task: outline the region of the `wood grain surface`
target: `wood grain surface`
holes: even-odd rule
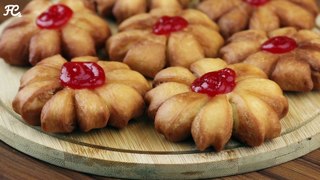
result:
[[[32,157],[26,155],[16,150],[1,142],[0,143],[0,179],[60,179],[58,180],[67,179],[102,179],[100,180],[114,179],[104,177],[81,173],[74,171],[58,167],[38,160]],[[247,173],[239,175],[226,177],[219,179],[225,180],[229,180],[237,179],[235,180],[249,179],[247,178],[254,179],[319,179],[320,175],[320,150],[318,149],[304,156],[293,161],[288,162],[278,166],[255,172]]]
[[[97,176],[80,173],[55,166],[45,163],[23,154],[9,147],[3,143],[0,143],[0,179],[90,179],[108,179]],[[270,178],[307,179],[318,179],[320,176],[320,151],[319,149],[303,157],[276,167],[270,168],[264,170],[241,175],[228,177],[223,179],[232,179],[255,178],[253,179]],[[309,128],[298,132],[294,136],[303,139],[298,140],[290,138],[288,139],[284,138],[285,143],[282,145],[284,149],[280,152],[283,156],[278,163],[286,161],[294,157],[286,155],[292,153],[297,157],[307,153],[318,146],[320,142],[319,133],[319,119]],[[296,106],[295,109],[302,114],[295,114],[296,111],[292,111],[291,115],[287,120],[283,122],[284,129],[283,133],[292,132],[309,123],[319,114],[319,94],[315,96],[311,95],[309,101],[304,102],[304,107]],[[168,150],[169,147],[170,152],[178,150],[183,152],[187,151],[190,152],[195,151],[193,144],[189,142],[177,145],[165,142],[160,140],[161,144],[150,146],[144,146],[140,144],[136,145],[132,144],[128,147],[126,143],[122,144],[116,143],[117,147],[110,148],[129,148],[124,151],[131,151],[132,145],[135,150],[142,152],[149,150],[155,151],[160,154]],[[3,90],[3,85],[0,94],[0,99],[4,102],[3,106],[10,109],[9,105],[16,90],[12,90],[17,87],[17,78],[21,75],[21,71],[14,68],[6,68],[12,72],[17,73],[14,79],[13,87]],[[68,137],[68,140],[84,143],[85,145],[92,142],[92,133],[87,139],[80,134]],[[32,154],[29,146],[22,147],[13,142],[19,135],[17,135],[4,140],[9,144],[30,154]],[[94,141],[95,145],[106,147],[110,147],[110,142],[104,142],[100,140]],[[9,127],[17,128],[16,124],[21,122],[5,121]],[[295,144],[290,151],[285,150],[285,145]],[[28,131],[38,131],[37,129],[31,128],[25,125]],[[276,148],[270,142],[266,148]],[[9,84],[13,79],[8,78],[9,74],[5,80]],[[317,136],[314,138],[308,136],[309,132]],[[254,151],[265,150],[265,148],[251,150],[254,155]],[[11,136],[1,131],[3,137]],[[9,109],[2,109],[1,116]],[[133,129],[139,127],[139,124],[133,124]],[[246,147],[240,150],[240,154],[246,151]],[[81,154],[78,149],[71,149],[71,150]],[[45,157],[37,156],[36,157],[48,161]],[[5,1],[1,1],[1,8],[3,4],[9,4]],[[123,172],[129,175],[121,177],[130,177],[130,172]],[[150,131],[153,136],[159,138],[154,132]],[[276,145],[282,144],[282,141],[276,141]],[[24,3],[27,1],[18,1],[17,4]],[[303,118],[296,121],[295,116]],[[75,157],[70,156],[68,160],[71,161]],[[265,161],[271,163],[269,166],[273,165],[274,161]],[[61,136],[57,139],[65,139],[66,137]],[[231,143],[230,147],[239,145]],[[257,158],[267,158],[269,157],[259,156]],[[232,151],[226,151],[229,156]],[[191,171],[189,177],[194,177]],[[247,170],[254,168],[250,165]],[[120,137],[116,135],[112,138],[118,138]],[[297,98],[297,101],[300,102],[301,98]],[[297,103],[293,99],[291,103]],[[38,140],[46,137],[38,137]],[[166,148],[158,150],[162,146]],[[206,154],[200,154],[207,158]],[[56,162],[50,162],[54,164],[60,164]],[[43,145],[42,141],[37,143]],[[10,117],[15,121],[15,117]],[[249,158],[245,161],[253,160]],[[2,74],[6,72],[1,70]],[[8,90],[11,92],[9,95]],[[314,102],[316,99],[318,102]],[[272,153],[275,155],[278,153]],[[244,164],[249,162],[243,162]],[[261,166],[259,163],[257,166]],[[58,156],[59,154],[54,154]]]

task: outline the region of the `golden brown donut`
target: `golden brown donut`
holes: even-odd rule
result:
[[[160,8],[175,10],[180,10],[188,7],[189,3],[190,0],[86,0],[94,4],[98,13],[104,17],[109,16],[112,14],[114,15],[116,19],[119,23],[132,16],[143,13],[147,12],[150,10]]]
[[[279,136],[281,130],[280,119],[284,117],[288,111],[288,102],[281,89],[276,83],[268,79],[265,73],[252,65],[242,64],[227,65],[222,59],[202,59],[192,64],[189,69],[182,67],[170,67],[159,72],[155,78],[155,87],[145,95],[145,99],[149,104],[148,113],[150,117],[155,119],[155,127],[157,131],[165,136],[165,138],[171,141],[181,141],[192,136],[199,150],[204,150],[212,145],[218,151],[222,150],[232,135],[241,141],[251,146],[256,146],[261,145],[264,141],[272,139]],[[198,92],[193,89],[194,83],[209,73],[218,71],[225,68],[232,69],[235,73],[235,85],[234,90],[212,96],[212,95],[202,92]],[[211,87],[207,85],[211,80],[207,80],[200,87]]]
[[[202,0],[197,8],[207,14],[210,18],[218,23],[222,33],[226,38],[237,32],[247,29],[257,29],[267,31],[271,31],[281,27],[291,26],[300,29],[310,29],[314,27],[315,23],[315,18],[318,13],[318,8],[316,0],[261,0],[261,2],[267,2],[260,5],[253,5],[249,2],[253,2],[257,3],[257,1],[247,0]]]
[[[61,0],[54,3],[50,0],[32,0],[25,8],[22,12],[22,17],[13,19],[4,30],[0,38],[0,57],[2,58],[8,63],[12,65],[26,65],[30,64],[34,65],[44,58],[58,54],[62,54],[64,57],[71,58],[79,56],[96,55],[96,49],[102,46],[106,40],[111,34],[108,24],[101,18],[96,15],[87,2],[80,0]],[[51,29],[41,27],[37,26],[36,22],[41,13],[47,12],[52,5],[56,5],[58,4],[62,4],[72,9],[73,13],[70,19],[63,26]]]
[[[204,14],[199,11],[190,9],[181,11],[175,11],[161,9],[154,10],[149,13],[140,14],[132,17],[121,23],[119,27],[119,33],[111,37],[107,42],[106,48],[111,60],[122,61],[127,64],[133,69],[149,77],[154,77],[157,72],[158,72],[166,66],[179,66],[188,67],[197,60],[206,57],[216,57],[219,49],[223,45],[224,41],[222,37],[218,32],[218,26],[214,23]],[[165,16],[168,19],[181,18],[189,24],[185,28],[166,34],[156,34],[154,30],[157,24],[162,21]]]
[[[105,76],[105,80],[98,86],[77,87],[62,83],[61,73],[63,73],[65,65],[67,61],[59,55],[56,55],[43,60],[29,70],[22,76],[19,90],[12,104],[14,111],[21,115],[24,120],[29,124],[38,126],[39,124],[43,130],[47,132],[60,133],[68,133],[77,128],[85,132],[98,128],[102,128],[107,125],[119,128],[124,128],[132,118],[140,116],[144,110],[144,104],[143,95],[150,89],[150,85],[144,77],[136,71],[132,71],[128,66],[120,62],[100,61],[95,57],[87,56],[74,58],[68,63],[83,62],[84,64],[95,63],[102,69],[101,73]],[[96,82],[91,79],[81,83]],[[93,69],[91,73],[95,74],[98,71]],[[76,70],[82,74],[83,70]],[[85,76],[89,75],[86,72]],[[72,82],[75,78],[70,80]]]
[[[320,34],[307,30],[297,30],[291,26],[287,28],[281,28],[267,33],[260,30],[249,30],[237,33],[232,36],[224,47],[220,50],[221,57],[228,63],[232,64],[241,62],[254,65],[263,70],[268,76],[272,80],[278,83],[283,90],[288,91],[301,91],[320,90]],[[287,52],[279,53],[275,53],[262,49],[263,45],[269,41],[278,37],[286,37],[291,39],[295,42],[296,47]]]

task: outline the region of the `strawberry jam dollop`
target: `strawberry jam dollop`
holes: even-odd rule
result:
[[[244,0],[244,1],[253,6],[261,6],[267,3],[268,2],[270,1],[268,0]]]
[[[235,71],[229,68],[226,68],[221,70],[207,73],[200,77],[195,80],[191,85],[192,92],[193,91],[199,93],[206,94],[212,97],[217,95],[220,94],[225,94],[230,92],[234,89],[236,85],[235,80],[236,79],[236,75]]]
[[[153,33],[157,35],[169,35],[173,32],[181,31],[189,25],[188,21],[183,18],[184,17],[176,16],[172,17],[168,16],[163,16],[154,24],[153,29]]]
[[[97,63],[91,62],[67,62],[61,67],[60,81],[63,87],[69,87],[73,89],[94,89],[105,84],[106,79],[104,71]]]
[[[261,49],[262,50],[275,54],[278,54],[287,53],[297,48],[298,45],[297,44],[295,40],[291,38],[284,36],[277,36],[268,40],[264,43],[262,44]]]
[[[61,4],[56,4],[51,6],[50,6],[48,10],[39,15],[36,21],[37,26],[42,29],[56,29],[60,28],[65,25],[69,21],[73,14],[73,11],[68,6]]]

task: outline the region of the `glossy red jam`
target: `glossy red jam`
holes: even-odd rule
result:
[[[236,85],[235,81],[236,77],[236,74],[233,69],[227,68],[221,70],[207,73],[202,76],[201,77],[196,79],[191,85],[192,92],[193,91],[199,93],[206,94],[212,97],[219,94],[223,94],[231,92],[235,87]]]
[[[57,5],[52,5],[48,10],[39,15],[36,21],[36,23],[39,28],[46,29],[56,29],[60,28],[66,24],[70,19],[72,17],[73,13],[72,8],[71,10],[68,6],[61,4],[55,4]]]
[[[103,85],[103,83],[104,85],[106,80],[104,71],[97,63],[91,62],[66,62],[62,67],[60,77],[61,84],[65,87],[69,87],[73,89],[93,89]]]
[[[188,21],[183,18],[179,16],[170,17],[168,16],[164,16],[160,18],[153,27],[153,33],[157,35],[170,35],[170,33],[180,31],[187,27],[189,25]]]
[[[291,38],[284,36],[276,36],[278,37],[274,37],[268,40],[264,43],[262,44],[261,49],[268,52],[272,53],[277,54],[287,53],[297,48],[298,45],[297,44],[295,40]]]
[[[253,6],[261,6],[267,3],[268,2],[270,1],[268,0],[244,0],[244,1]]]

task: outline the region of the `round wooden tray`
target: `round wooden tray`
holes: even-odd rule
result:
[[[129,126],[121,130],[108,127],[100,130],[95,130],[88,133],[77,132],[65,135],[44,133],[37,127],[33,127],[26,124],[21,120],[20,116],[13,112],[11,103],[18,89],[20,76],[28,69],[10,66],[0,59],[0,139],[16,149],[46,162],[63,167],[79,171],[98,175],[121,178],[172,179],[187,179],[219,177],[253,171],[280,164],[304,155],[320,147],[320,92],[298,93],[287,93],[286,95],[289,99],[290,110],[288,116],[281,121],[282,127],[282,132],[280,137],[265,143],[261,146],[254,148],[246,147],[235,141],[228,142],[226,150],[218,153],[210,149],[204,152],[197,151],[192,139],[179,143],[171,143],[167,141],[154,130],[152,121],[144,117],[130,122]]]
[[[11,102],[19,87],[19,78],[27,69],[9,66],[1,60],[0,65],[0,105],[0,137],[4,142],[21,151],[34,157],[62,167],[93,174],[123,178],[201,178],[215,177],[235,174],[252,171],[276,165],[294,159],[320,147],[320,93],[316,92],[287,94],[289,99],[290,109],[288,116],[281,121],[283,129],[281,136],[256,148],[245,147],[236,142],[230,142],[224,151],[217,153],[210,149],[205,152],[197,151],[194,144],[191,140],[180,143],[171,143],[167,141],[153,129],[153,123],[145,117],[131,122],[128,127],[121,130],[107,128],[86,133],[77,132],[69,135],[46,134],[37,127],[33,127],[24,123],[18,115],[14,113],[11,107]]]

